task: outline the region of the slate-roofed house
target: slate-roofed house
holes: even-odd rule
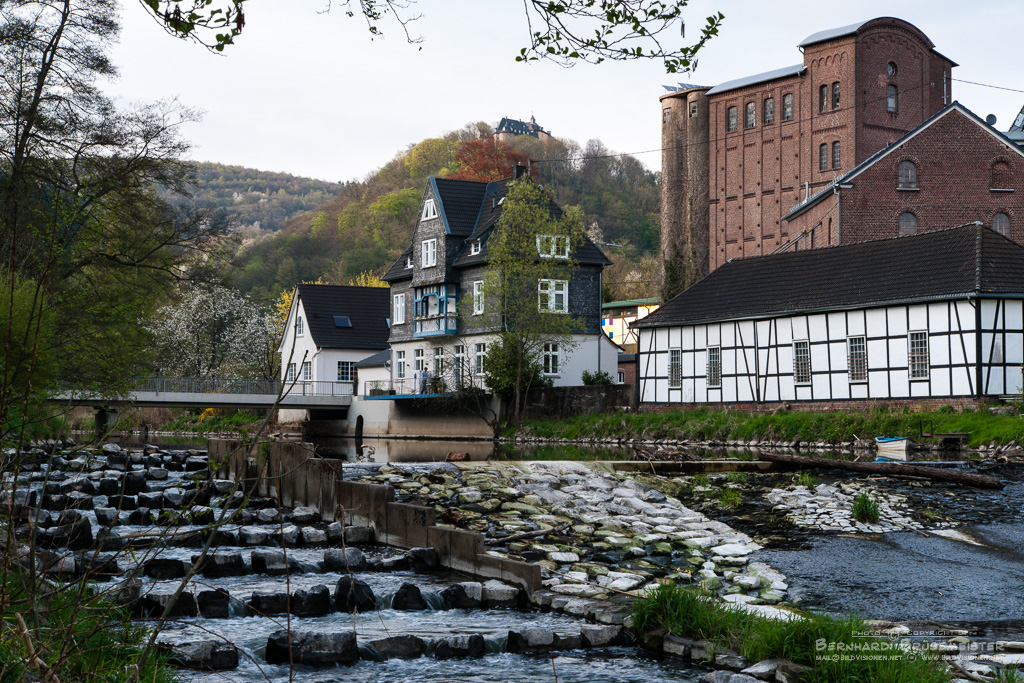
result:
[[[768,402],[975,398],[1020,391],[1024,346],[1024,248],[979,223],[918,235],[730,261],[634,325],[639,335],[638,368],[642,404],[718,404]]]
[[[495,136],[498,140],[505,141],[511,138],[522,135],[526,135],[541,139],[550,137],[550,133],[537,124],[535,118],[531,116],[530,121],[526,122],[506,117],[503,117],[495,130]]]
[[[389,289],[381,287],[365,287],[310,284],[299,284],[296,290],[279,349],[282,359],[282,376],[288,384],[296,380],[300,391],[303,382],[333,383],[332,391],[338,394],[352,394],[355,377],[355,363],[388,348]],[[326,385],[317,385],[316,393],[331,393]]]
[[[495,319],[484,313],[492,304],[484,300],[483,290],[488,254],[487,241],[499,221],[510,178],[487,183],[430,177],[421,202],[411,245],[383,276],[391,287],[391,374],[396,394],[421,393],[423,374],[461,383],[480,383],[487,347],[498,328]],[[571,256],[576,266],[570,279],[545,281],[537,284],[551,289],[543,295],[558,312],[567,312],[584,323],[574,338],[579,345],[570,353],[554,344],[545,349],[544,367],[555,385],[579,385],[583,370],[604,370],[615,376],[617,349],[601,332],[601,271],[611,261],[587,238]],[[562,210],[552,201],[550,208],[557,215]]]

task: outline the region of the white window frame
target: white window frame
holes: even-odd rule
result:
[[[427,220],[436,219],[438,216],[435,199],[427,199],[424,204],[423,212],[421,216],[421,220]]]
[[[405,323],[405,293],[401,293],[393,295],[393,324],[397,325]]]
[[[567,259],[569,256],[569,238],[565,235],[537,235],[536,240],[538,253],[541,258],[548,258]]]
[[[296,363],[292,362],[288,363],[285,377],[285,381],[289,383],[296,381]]]
[[[669,349],[668,372],[668,386],[670,389],[675,388],[681,388],[682,384],[682,350],[678,348],[673,349]]]
[[[423,240],[421,244],[421,267],[433,267],[437,265],[437,238],[430,238],[432,239]]]
[[[809,385],[812,381],[812,370],[810,348],[809,340],[793,340],[793,371],[794,383],[798,385]],[[800,353],[802,348],[805,353]]]
[[[484,360],[486,359],[487,351],[487,344],[482,342],[477,342],[474,346],[474,359],[473,374],[476,376],[484,376]]]
[[[707,386],[710,388],[720,388],[722,385],[722,372],[721,349],[720,345],[719,346],[707,347],[706,362],[707,367],[706,374]]]
[[[481,239],[477,239],[470,242],[470,255],[476,255],[480,253],[482,245],[481,245]]]
[[[405,268],[409,269],[413,268],[413,259],[412,255],[410,255],[406,257]]]
[[[337,363],[337,381],[344,382],[352,382],[355,375],[355,361],[338,360]]]
[[[395,358],[394,362],[395,366],[395,379],[405,379],[406,375],[405,360],[405,350],[395,351]]]
[[[848,377],[850,383],[866,383],[868,380],[868,364],[866,338],[863,334],[847,337]]]
[[[424,357],[425,359],[424,349],[420,348],[416,348],[414,351],[414,371],[418,376],[424,368]]]
[[[465,344],[458,344],[453,347],[454,364],[453,367],[453,378],[456,383],[459,384],[463,381],[465,373]]]
[[[303,361],[301,369],[302,373],[302,380],[307,382],[312,380],[312,374],[311,361]]]
[[[442,377],[445,372],[445,351],[444,347],[433,347],[433,373],[435,377]]]
[[[625,382],[625,372],[622,370],[618,370],[617,373],[617,383],[620,384],[624,384]]]
[[[304,336],[304,321],[302,316],[297,316],[295,327],[295,332],[297,337]]]
[[[559,343],[555,342],[547,342],[543,344],[542,359],[542,374],[545,376],[559,376],[561,364]]]
[[[930,379],[930,353],[929,334],[926,330],[908,331],[908,373],[910,381]],[[917,347],[915,351],[915,341]],[[923,349],[921,344],[923,341]]]
[[[483,287],[484,281],[473,281],[473,315],[480,315],[484,313],[485,300]]]
[[[568,280],[556,280],[542,279],[538,281],[538,310],[542,312],[568,313]]]

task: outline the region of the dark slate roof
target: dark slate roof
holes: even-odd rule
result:
[[[413,251],[411,244],[388,269],[382,278],[385,281],[390,282],[403,279],[412,278],[414,269],[405,267],[406,259],[412,255]]]
[[[303,306],[307,326],[317,347],[323,349],[388,349],[389,330],[387,320],[390,315],[390,292],[388,288],[303,284],[299,284],[296,294]],[[338,315],[349,316],[351,327],[340,328],[335,326],[333,318]]]
[[[529,123],[507,117],[503,117],[494,133],[506,133],[514,135],[527,135],[535,137],[539,137],[538,132],[549,133],[541,128],[536,122],[533,116]]]
[[[440,200],[440,209],[445,221],[446,231],[450,234],[461,236],[469,235],[475,227],[487,184],[479,182],[430,177],[430,181],[434,186],[437,195]]]
[[[961,297],[974,294],[1024,294],[1024,247],[977,223],[958,227],[916,235],[730,261],[631,327],[655,327],[751,317],[759,317]]]
[[[380,367],[384,366],[386,362],[390,360],[391,356],[391,349],[387,348],[359,361],[354,364],[356,368]]]
[[[937,121],[954,111],[959,112],[1003,143],[1023,156],[1024,152],[1016,142],[1005,134],[997,130],[957,101],[953,101],[891,144],[881,149],[847,172],[839,176],[806,200],[792,207],[782,220],[789,220],[802,214],[833,193],[835,186],[850,183],[865,170],[891,153],[899,150],[900,146],[920,134]],[[949,144],[955,144],[955,140]]]

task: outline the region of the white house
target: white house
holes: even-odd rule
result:
[[[356,363],[372,355],[388,348],[389,293],[387,288],[302,284],[297,286],[279,349],[282,365],[281,376],[293,392],[309,391],[318,394],[350,395],[355,391],[357,378]]]
[[[824,401],[977,398],[1020,392],[1024,359],[1024,248],[979,223],[924,234],[730,261],[633,326],[639,336],[638,378],[642,404],[711,404]]]
[[[391,286],[391,377],[387,388],[371,388],[366,398],[442,393],[452,385],[481,385],[484,359],[502,321],[489,313],[494,302],[485,301],[484,282],[488,266],[488,238],[500,225],[502,206],[510,179],[486,183],[430,177],[421,202],[410,246],[384,276]],[[571,259],[575,267],[562,279],[540,280],[537,284],[537,307],[547,313],[566,313],[581,321],[581,327],[573,336],[574,346],[571,350],[554,341],[543,345],[540,356],[544,374],[557,386],[581,385],[583,371],[603,371],[616,378],[619,349],[601,330],[601,285],[603,268],[611,261],[586,237],[570,256],[568,239],[553,236],[545,241],[538,237],[538,258]],[[551,201],[551,211],[556,214],[562,210]]]

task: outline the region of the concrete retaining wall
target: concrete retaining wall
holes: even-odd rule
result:
[[[278,498],[280,504],[287,507],[307,506],[316,509],[324,520],[372,527],[378,542],[399,548],[432,547],[437,550],[443,566],[481,578],[494,578],[519,586],[531,593],[541,587],[541,571],[538,565],[485,554],[484,537],[480,533],[436,525],[433,508],[394,502],[394,489],[388,486],[343,480],[343,461],[320,458],[314,455],[312,444],[293,442],[272,442],[258,446],[251,452],[241,448],[237,440],[210,439],[209,446],[211,466],[219,477],[240,480],[256,494]]]
[[[531,419],[546,419],[570,417],[579,415],[632,409],[634,389],[633,385],[595,385],[593,386],[553,387],[532,388],[527,394],[526,407],[527,417]]]

